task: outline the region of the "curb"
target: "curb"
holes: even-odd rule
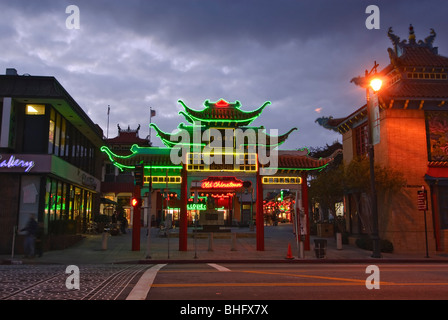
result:
[[[440,259],[405,259],[407,258],[399,259],[380,259],[376,258],[366,259],[329,259],[325,258],[319,259],[298,259],[294,258],[292,259],[231,259],[193,259],[189,260],[183,259],[150,259],[115,262],[115,264],[191,264],[214,263],[239,264],[270,264],[274,263],[311,264],[343,264],[345,263],[378,264],[387,263],[385,264],[396,263],[448,263],[448,260]]]

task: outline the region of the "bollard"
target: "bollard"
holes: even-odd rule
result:
[[[236,246],[236,234],[234,231],[231,235],[231,251],[237,251]]]
[[[102,235],[102,250],[107,250],[107,242],[108,234],[107,232],[103,232]]]
[[[337,251],[338,250],[342,250],[342,234],[338,232],[337,234],[336,232]]]
[[[214,251],[213,248],[213,233],[209,233],[209,244],[208,251]]]

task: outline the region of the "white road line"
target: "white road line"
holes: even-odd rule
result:
[[[208,265],[218,270],[218,271],[227,272],[231,271],[231,270],[225,267],[221,266],[217,264],[212,263],[208,263]]]
[[[160,269],[166,265],[167,264],[157,264],[146,271],[141,277],[130,293],[126,299],[127,300],[145,300],[148,293],[155,278],[157,273]]]

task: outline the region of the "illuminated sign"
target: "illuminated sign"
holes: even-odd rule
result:
[[[191,204],[187,204],[187,210],[197,210],[202,211],[207,210],[207,205],[202,203],[195,203]]]
[[[206,180],[202,181],[201,186],[201,188],[206,189],[232,189],[241,188],[243,185],[243,181],[239,180],[234,177],[225,177],[223,178],[217,177],[213,178],[209,178]]]
[[[0,158],[0,168],[25,168],[25,172],[28,172],[34,167],[35,163],[34,161],[29,161],[18,159],[16,159],[14,155],[11,155],[9,159],[1,161],[2,157],[1,155]]]

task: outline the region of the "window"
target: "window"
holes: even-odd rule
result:
[[[355,128],[354,129],[354,133],[355,145],[356,155],[361,156],[366,155],[368,151],[368,137],[367,122]]]
[[[49,130],[49,135],[48,152],[49,154],[53,154],[54,143],[55,131],[55,120],[56,116],[55,111],[54,109],[51,109],[50,117]]]
[[[26,112],[25,110],[26,115],[45,115],[45,105],[34,105],[28,104],[30,105],[26,105]]]
[[[60,140],[60,155],[61,157],[65,157],[66,139],[66,122],[65,118],[62,117],[61,129]]]

